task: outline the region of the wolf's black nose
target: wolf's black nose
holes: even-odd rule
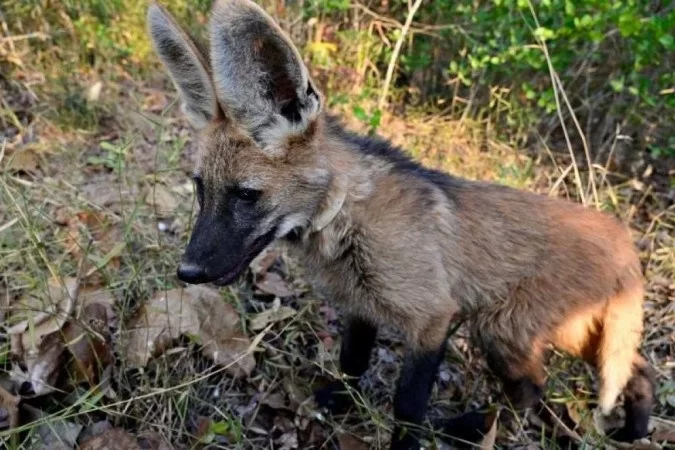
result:
[[[181,262],[177,270],[177,275],[180,280],[188,283],[193,284],[202,283],[206,281],[206,273],[204,268],[195,264],[191,263]]]

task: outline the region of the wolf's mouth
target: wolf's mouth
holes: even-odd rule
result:
[[[254,258],[260,254],[274,239],[277,230],[275,226],[274,228],[265,234],[257,237],[246,252],[244,256],[236,266],[222,274],[217,275],[211,282],[219,286],[225,286],[230,284],[236,280],[246,269]]]

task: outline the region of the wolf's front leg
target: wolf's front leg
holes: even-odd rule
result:
[[[397,385],[394,401],[394,417],[396,421],[391,443],[391,450],[406,450],[419,449],[419,440],[421,433],[421,427],[427,410],[433,384],[440,364],[443,359],[447,345],[447,340],[443,340],[442,344],[436,350],[411,352],[406,356]]]
[[[356,317],[349,317],[347,320],[346,329],[342,339],[340,354],[340,369],[348,378],[346,383],[341,380],[335,380],[315,393],[315,399],[320,406],[328,408],[334,414],[340,414],[346,412],[352,404],[352,397],[348,389],[357,389],[359,379],[368,369],[371,352],[374,345],[378,329],[371,323]]]

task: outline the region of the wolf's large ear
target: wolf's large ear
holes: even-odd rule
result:
[[[147,19],[148,29],[153,41],[154,47],[162,62],[168,70],[173,81],[181,96],[183,110],[194,127],[202,128],[218,114],[219,108],[213,85],[209,73],[209,66],[208,61],[188,35],[162,6],[152,2],[147,12]]]
[[[296,48],[270,16],[258,5],[249,0],[217,0],[214,6],[211,21],[211,61],[213,65],[215,87],[218,98],[235,120],[249,130],[254,138],[263,138],[267,134],[290,129],[301,131],[320,111],[320,97],[312,82]]]

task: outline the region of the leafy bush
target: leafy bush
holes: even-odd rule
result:
[[[560,78],[575,114],[596,153],[602,158],[602,150],[620,134],[632,137],[640,150],[647,150],[655,157],[675,157],[675,140],[669,135],[675,124],[675,5],[657,0],[496,0],[477,2],[473,0],[425,0],[414,21],[399,59],[394,101],[395,107],[442,105],[446,113],[488,118],[510,137],[528,136],[534,127],[553,134],[560,128],[557,109],[560,103],[566,125],[577,136],[565,106],[555,94],[548,63]],[[349,107],[360,119],[376,129],[380,113],[366,104],[378,97],[395,42],[408,13],[408,0],[393,0],[365,3],[343,0],[260,1],[278,16],[296,41],[306,40],[305,54],[322,74],[334,105],[347,96]],[[31,51],[41,56],[37,59],[54,72],[46,76],[56,79],[82,65],[103,73],[133,69],[141,72],[156,66],[145,30],[145,3],[122,0],[66,0],[54,3],[43,0],[5,0],[2,11],[12,34],[43,32],[48,40],[30,40]],[[164,0],[166,6],[192,29],[204,26],[211,0]]]
[[[415,84],[422,101],[437,100],[446,101],[455,93],[470,99],[471,113],[477,114],[488,112],[517,133],[537,125],[555,123],[557,104],[549,66],[557,73],[577,117],[587,125],[583,131],[598,145],[612,138],[618,124],[624,134],[632,134],[656,156],[675,156],[675,146],[668,132],[675,123],[675,40],[675,8],[658,1],[624,0],[609,2],[602,0],[496,0],[481,2],[470,0],[437,0],[424,3],[415,18],[411,42],[400,62],[400,76],[405,83]],[[341,28],[337,39],[345,42],[354,31],[348,14],[355,15],[361,8],[353,8],[346,14],[344,1],[314,1],[306,3],[305,13],[319,18],[328,17]],[[365,16],[387,27],[386,37],[392,42],[397,38],[399,27],[387,22],[386,17],[401,23],[406,19],[408,1],[381,2],[387,5]],[[368,56],[381,71],[389,61],[391,45],[371,46]],[[366,80],[366,85],[377,86],[380,78]],[[370,25],[361,16],[362,30]]]

